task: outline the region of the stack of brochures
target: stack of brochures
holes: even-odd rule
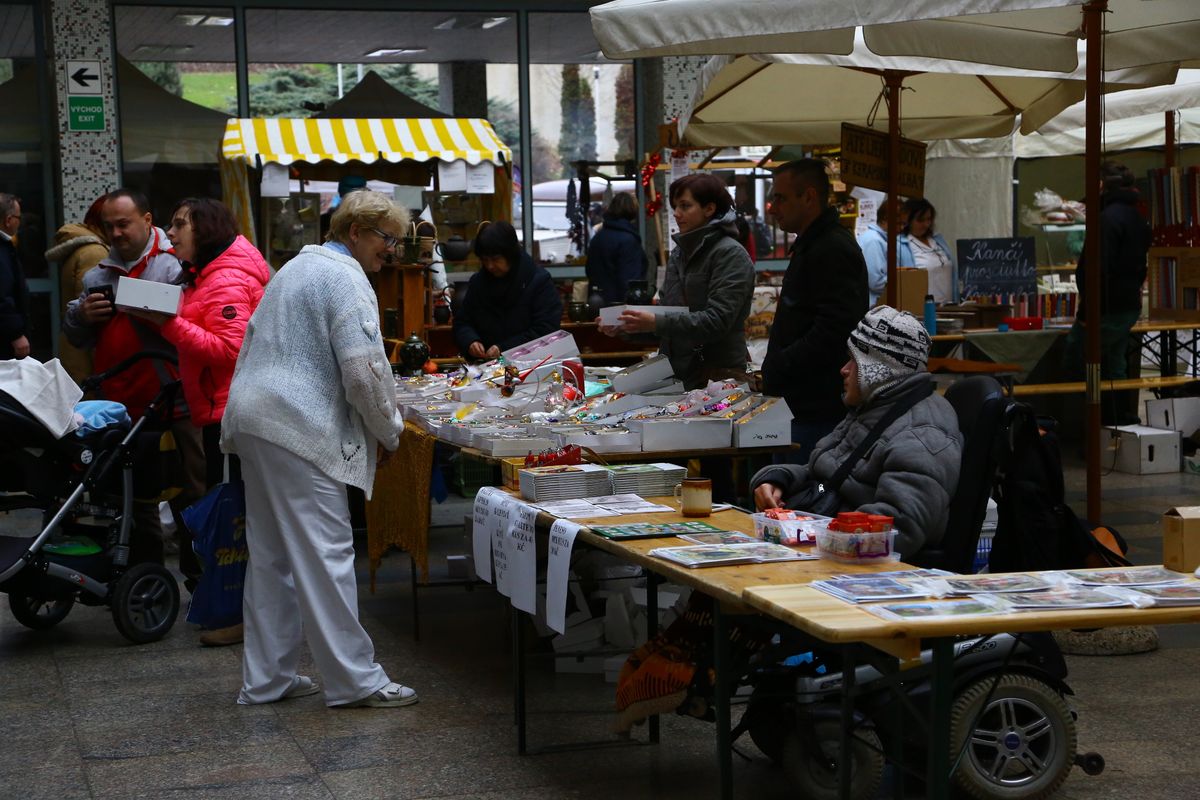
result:
[[[526,468],[519,471],[519,483],[522,497],[527,500],[539,501],[582,498],[607,494],[610,490],[609,473],[605,467],[588,464],[560,465]]]
[[[665,523],[632,523],[615,525],[589,526],[592,532],[610,539],[628,539],[678,537],[694,541],[691,537],[697,535],[732,534],[707,523],[692,521],[678,521]],[[724,540],[695,542],[704,544],[729,543]],[[745,537],[742,541],[757,541],[750,537]]]
[[[656,548],[649,551],[650,555],[665,559],[690,568],[713,566],[724,566],[737,564],[808,560],[816,560],[815,555],[777,544],[761,542],[720,545],[698,545],[692,546]]]
[[[673,494],[675,485],[679,484],[687,475],[686,467],[665,463],[643,464],[620,465],[608,467],[611,477],[613,493],[633,493],[643,496],[667,496]]]
[[[953,574],[940,570],[917,569],[919,570],[892,571],[868,574],[853,574],[837,575],[828,579],[812,582],[813,587],[842,600],[853,603],[866,603],[909,598],[922,598],[930,595],[930,588],[920,579],[948,576]]]

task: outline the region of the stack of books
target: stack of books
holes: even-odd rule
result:
[[[525,500],[539,501],[572,499],[605,495],[610,493],[609,473],[606,467],[590,464],[560,465],[526,468],[518,472],[521,495]]]
[[[643,497],[664,496],[672,495],[675,487],[688,475],[686,467],[665,463],[637,464],[612,466],[607,468],[611,477],[612,493],[616,494],[633,493]]]

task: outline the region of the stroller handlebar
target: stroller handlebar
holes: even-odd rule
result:
[[[103,372],[88,377],[80,384],[80,388],[86,393],[97,389],[106,381],[129,368],[140,361],[148,359],[157,359],[177,365],[178,361],[177,355],[170,352],[154,350],[142,350],[119,362]]]

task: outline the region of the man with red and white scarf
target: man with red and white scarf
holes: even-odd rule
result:
[[[156,327],[117,309],[111,302],[120,276],[171,284],[182,281],[182,268],[164,231],[154,226],[147,198],[137,190],[121,189],[107,194],[101,209],[102,222],[112,246],[108,256],[83,275],[81,296],[69,303],[62,327],[70,344],[93,351],[94,372],[100,373],[140,351],[151,350],[175,355],[175,348],[163,338]],[[156,359],[142,360],[103,384],[100,390],[105,399],[123,403],[132,419],[138,419],[163,386],[179,378],[175,365]],[[203,495],[204,483],[202,445],[198,429],[191,424],[183,394],[178,392],[171,427],[184,467],[182,492],[170,503],[176,513]],[[162,545],[157,536],[140,535],[135,539],[133,559],[162,561]],[[181,570],[189,580],[199,576],[199,569],[189,542],[181,543]],[[159,533],[152,514],[145,510],[138,515],[139,534]]]

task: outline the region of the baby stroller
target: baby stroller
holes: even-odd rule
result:
[[[36,508],[43,512],[43,529],[34,537],[0,536],[0,591],[7,593],[12,614],[21,624],[36,630],[48,629],[65,619],[75,603],[109,607],[118,631],[133,644],[157,641],[171,629],[180,609],[180,596],[175,578],[161,563],[130,563],[135,498],[168,497],[179,489],[163,485],[178,473],[177,458],[167,427],[179,386],[178,381],[165,385],[135,424],[126,419],[79,436],[74,431],[58,439],[11,397],[0,391],[0,428],[6,432],[0,444],[0,493],[0,511]],[[81,388],[88,392],[147,357],[174,363],[174,355],[143,351],[86,380]]]

